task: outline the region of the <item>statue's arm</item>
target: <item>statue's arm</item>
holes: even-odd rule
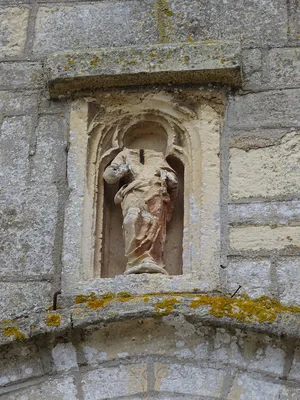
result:
[[[113,184],[117,182],[123,177],[130,171],[129,166],[126,162],[125,156],[124,156],[121,151],[115,158],[112,162],[105,170],[103,174],[103,177],[106,182],[110,184]]]
[[[164,171],[163,176],[165,180],[170,199],[168,214],[167,220],[170,221],[175,205],[176,200],[178,196],[179,190],[178,179],[176,173],[171,171]]]

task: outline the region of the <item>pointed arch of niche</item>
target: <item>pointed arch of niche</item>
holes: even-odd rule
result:
[[[179,176],[180,192],[172,219],[167,228],[167,239],[164,253],[166,268],[170,275],[174,275],[200,273],[202,264],[207,266],[203,272],[213,278],[216,273],[216,268],[212,269],[207,263],[211,264],[218,257],[215,245],[210,246],[211,240],[202,241],[201,234],[206,226],[205,219],[209,222],[212,212],[216,209],[216,205],[205,215],[208,198],[203,191],[204,182],[212,172],[210,167],[206,170],[207,178],[203,172],[203,168],[208,163],[213,165],[213,181],[207,184],[219,203],[219,153],[220,115],[204,101],[200,102],[193,108],[176,102],[168,95],[149,94],[140,101],[124,103],[116,107],[106,107],[95,114],[90,123],[87,153],[87,166],[84,198],[83,229],[84,234],[82,238],[83,270],[80,274],[84,279],[107,278],[122,274],[125,270],[124,243],[121,226],[122,220],[121,209],[114,204],[113,198],[119,186],[105,184],[102,176],[106,167],[118,153],[129,144],[138,148],[141,145],[155,149],[166,146],[165,155],[167,160]],[[215,152],[214,159],[209,155],[210,159],[203,157],[209,147]],[[213,220],[214,230],[217,223]]]

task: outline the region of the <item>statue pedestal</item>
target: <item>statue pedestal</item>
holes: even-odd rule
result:
[[[159,273],[163,274],[168,275],[167,271],[161,266],[158,265],[150,261],[145,261],[140,264],[135,266],[133,266],[127,265],[126,270],[123,275],[135,274],[144,273]]]

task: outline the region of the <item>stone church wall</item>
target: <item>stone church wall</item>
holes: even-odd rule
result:
[[[134,317],[122,313],[122,318],[75,328],[71,316],[65,330],[25,334],[26,341],[13,341],[21,338],[5,329],[14,321],[30,319],[52,306],[54,293],[61,290],[61,282],[65,212],[70,193],[68,163],[70,115],[73,99],[69,95],[50,100],[45,62],[46,57],[56,52],[70,52],[107,47],[183,44],[235,42],[240,45],[241,85],[236,87],[225,86],[227,101],[221,140],[222,173],[220,209],[221,231],[220,283],[217,293],[232,294],[240,286],[239,293],[255,298],[264,295],[279,301],[286,306],[300,306],[300,3],[295,0],[205,0],[120,0],[116,1],[52,0],[0,0],[0,120],[1,124],[0,143],[1,166],[0,175],[0,318],[4,340],[0,353],[0,399],[147,399],[264,399],[300,400],[299,382],[300,378],[299,321],[296,317],[291,324],[298,328],[281,336],[276,330],[232,325],[230,321],[220,323],[190,320],[187,312],[183,315],[171,314],[158,319],[138,311]],[[224,89],[222,85],[208,83],[197,88],[210,91]],[[179,84],[174,87],[166,85],[163,90],[183,90]],[[146,90],[159,91],[161,86],[153,85]],[[5,342],[7,335],[13,343]]]

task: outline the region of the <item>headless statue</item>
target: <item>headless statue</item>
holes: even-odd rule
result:
[[[166,225],[171,218],[178,192],[178,180],[175,172],[166,161],[163,153],[148,149],[132,149],[124,148],[115,158],[109,166],[105,169],[103,177],[108,184],[114,184],[121,180],[121,186],[114,199],[115,204],[121,204],[123,217],[123,231],[125,242],[125,254],[127,258],[127,265],[125,274],[140,273],[167,273],[164,268],[163,257],[163,252],[166,235]]]

